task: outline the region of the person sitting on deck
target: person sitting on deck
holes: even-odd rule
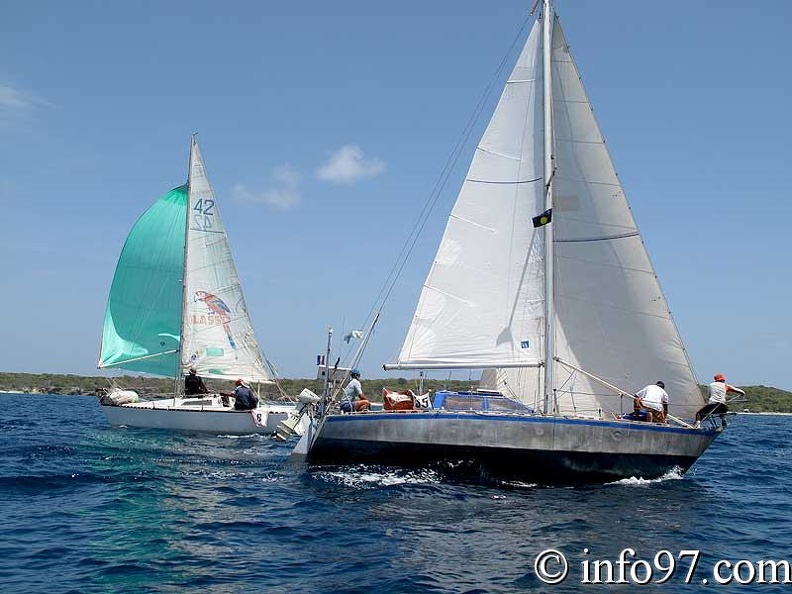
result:
[[[252,410],[256,408],[258,404],[258,399],[248,386],[246,386],[242,379],[236,379],[236,387],[233,393],[235,398],[234,409],[237,410]]]
[[[188,374],[185,378],[185,395],[190,395],[207,394],[208,390],[204,383],[202,378],[197,373],[196,368],[191,367]]]
[[[360,371],[356,368],[351,370],[350,374],[352,378],[344,390],[344,394],[340,404],[341,411],[346,413],[355,412],[370,410],[370,401],[364,396],[361,384],[359,380],[360,376]]]
[[[642,409],[646,410],[648,414],[648,422],[667,423],[666,417],[668,410],[668,406],[669,398],[667,393],[664,389],[664,382],[658,381],[654,384],[648,385],[635,394],[634,405],[636,412]]]

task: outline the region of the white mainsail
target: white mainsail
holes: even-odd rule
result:
[[[534,365],[541,361],[543,296],[542,235],[534,232],[531,222],[543,203],[542,138],[534,133],[542,128],[541,33],[534,27],[514,69],[476,152],[449,220],[435,260],[421,293],[414,318],[396,364],[400,367],[445,366],[472,367]]]
[[[193,366],[202,376],[230,379],[240,378],[256,382],[270,381],[249,317],[240,282],[212,188],[207,177],[197,140],[193,139],[191,150],[188,187],[189,191],[185,269],[181,363],[183,372]]]
[[[541,400],[543,376],[540,370],[528,368],[538,363],[554,365],[553,356],[632,393],[649,383],[663,379],[672,400],[672,409],[689,416],[703,403],[690,363],[635,223],[558,20],[553,19],[552,66],[554,157],[552,224],[554,228],[554,351],[549,358],[544,351],[544,231],[532,227],[531,218],[544,211],[543,121],[541,24],[536,22],[478,147],[446,228],[438,253],[420,296],[415,316],[395,366],[404,368],[431,367],[493,367],[484,374],[484,383],[503,388],[529,403]],[[582,414],[615,413],[632,406],[585,375],[566,365],[555,365],[553,391],[558,411]]]

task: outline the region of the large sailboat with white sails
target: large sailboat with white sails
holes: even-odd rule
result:
[[[704,404],[691,364],[645,248],[557,16],[545,0],[479,144],[453,208],[398,357],[386,369],[417,370],[479,369],[488,390],[435,393],[432,406],[393,411],[341,414],[330,391],[312,410],[311,424],[294,452],[315,464],[375,463],[379,464],[468,466],[487,475],[542,481],[605,481],[628,477],[655,478],[675,469],[684,473],[721,433],[723,426],[716,418],[695,425],[692,418]],[[660,379],[672,397],[668,424],[630,420],[635,392]]]

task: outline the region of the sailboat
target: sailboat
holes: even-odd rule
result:
[[[550,482],[607,481],[630,477],[656,478],[673,471],[685,472],[721,433],[725,423],[688,421],[704,404],[694,372],[644,246],[559,21],[548,0],[543,0],[541,14],[536,19],[476,151],[455,203],[398,358],[384,368],[404,370],[481,370],[482,390],[435,393],[433,407],[408,411],[340,413],[331,394],[312,408],[312,422],[294,451],[314,464],[362,463],[464,467],[489,476]],[[671,397],[668,424],[632,420],[635,392],[661,379]]]
[[[295,407],[291,402],[263,402],[251,411],[235,411],[227,394],[184,395],[184,376],[193,367],[201,378],[221,380],[243,380],[252,384],[273,384],[252,326],[216,198],[207,176],[197,138],[192,136],[187,183],[171,190],[153,204],[137,221],[128,235],[117,265],[107,302],[98,367],[102,369],[118,369],[175,378],[174,397],[141,401],[136,392],[116,388],[100,398],[101,408],[112,425],[216,432],[224,434],[272,433]]]

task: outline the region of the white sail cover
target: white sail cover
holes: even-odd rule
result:
[[[634,220],[557,18],[552,35],[554,158],[556,169],[553,179],[554,273],[554,356],[632,394],[648,383],[663,380],[671,399],[671,413],[689,418],[704,403],[684,348]],[[398,362],[466,362],[473,367],[490,360],[496,369],[521,361],[547,360],[540,348],[544,339],[543,229],[532,229],[530,218],[542,212],[543,148],[541,29],[537,21],[480,144],[446,230],[438,255],[421,295],[415,316]],[[571,368],[556,363],[553,388],[558,412],[603,415],[631,410],[633,403]],[[540,369],[501,369],[484,372],[483,383],[516,395],[528,403],[541,401],[543,374]]]
[[[193,139],[190,159],[185,281],[181,363],[183,372],[194,366],[199,374],[208,377],[264,382],[270,381],[249,317],[240,282],[232,257],[231,251],[212,188],[207,177],[197,140]]]
[[[435,260],[421,293],[414,318],[395,366],[413,367],[447,365],[476,367],[537,364],[542,358],[542,317],[544,286],[542,234],[535,233],[531,221],[543,205],[542,138],[534,133],[542,128],[541,31],[534,27],[504,90],[493,116],[480,142],[450,217]]]

